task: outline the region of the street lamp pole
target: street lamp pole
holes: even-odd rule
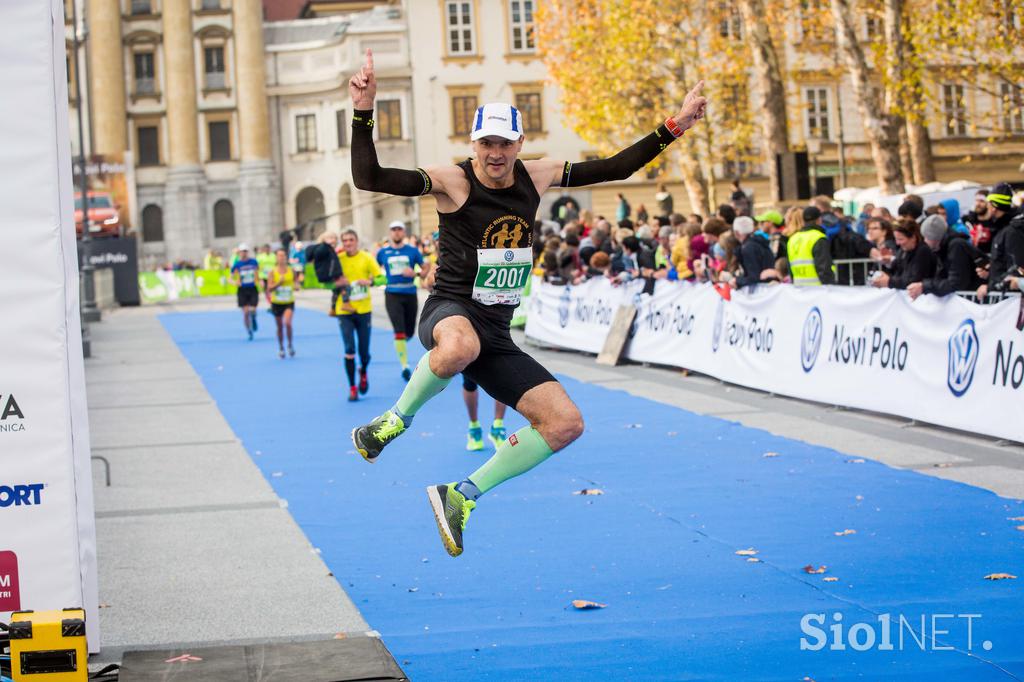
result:
[[[80,190],[82,205],[82,253],[84,257],[79,264],[82,277],[82,293],[81,312],[83,331],[83,346],[87,348],[89,339],[88,324],[100,321],[100,313],[95,300],[95,289],[94,268],[90,261],[90,247],[91,239],[90,230],[88,184],[86,168],[85,143],[83,119],[83,102],[81,96],[79,57],[81,42],[79,38],[79,28],[77,12],[78,0],[72,0],[73,58],[75,76],[74,80],[79,146],[79,153],[76,160],[78,165]]]

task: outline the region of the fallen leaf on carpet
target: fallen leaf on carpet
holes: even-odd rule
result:
[[[835,532],[834,535],[838,536],[842,536],[856,534],[856,530],[850,529],[844,529],[843,531]]]
[[[679,434],[677,433],[679,432],[671,431],[667,433],[668,436],[672,436],[673,437]]]
[[[338,640],[345,639],[347,638],[347,634],[343,632],[339,632],[334,635],[333,639]]]
[[[989,580],[997,580],[1012,579],[1016,579],[1017,576],[1011,574],[1005,573],[994,573],[985,576],[984,579]]]
[[[1021,516],[1017,517],[1009,517],[1008,520],[1013,521],[1024,521],[1024,516]]]
[[[855,498],[857,501],[861,501],[865,498],[861,495],[856,495]]]
[[[579,610],[602,609],[608,605],[586,600],[573,600],[572,603],[573,607]]]
[[[573,493],[575,495],[583,495],[587,496],[594,495],[603,495],[604,491],[600,489],[592,488],[594,489],[586,488],[580,490]]]
[[[1024,525],[1020,525],[1015,527],[1019,531],[1024,531]]]
[[[835,582],[839,580],[837,577],[830,576],[828,577],[824,577],[823,580],[825,582]]]
[[[857,458],[853,459],[849,459],[845,461],[848,463],[859,464],[865,463],[865,459],[861,458]]]
[[[283,477],[284,473],[282,472],[273,472],[272,475],[272,477],[278,478],[279,477]]]
[[[747,562],[756,563],[762,562],[761,561],[761,560],[755,557],[750,557],[746,559]]]
[[[809,565],[804,566],[802,570],[806,573],[811,574],[821,574],[826,572],[827,568],[825,565],[821,565],[816,568],[811,564],[807,564]]]
[[[767,452],[762,455],[764,459],[765,458],[771,458],[778,457],[780,453],[774,452]]]
[[[635,424],[629,424],[624,428],[633,429],[639,429],[643,428],[643,425],[638,423],[633,423]]]
[[[943,463],[938,463],[934,465],[934,467],[939,468],[947,468],[952,466],[952,463],[948,462],[941,462]]]
[[[407,592],[413,593],[417,592],[419,588],[415,587],[408,588]]]
[[[735,554],[741,556],[752,556],[757,555],[758,551],[752,548],[747,548],[749,549],[735,551]]]
[[[672,584],[668,584],[657,588],[656,589],[660,591],[666,590],[672,587]]]

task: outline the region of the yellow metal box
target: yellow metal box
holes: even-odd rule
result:
[[[77,608],[60,611],[19,611],[13,613],[9,631],[13,680],[17,682],[86,682],[88,678],[85,611]]]

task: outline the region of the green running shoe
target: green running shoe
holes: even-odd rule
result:
[[[478,425],[476,426],[470,426],[468,429],[466,450],[470,451],[480,451],[484,449],[484,445],[482,431],[482,427]]]
[[[506,439],[506,430],[502,422],[495,421],[490,428],[489,438],[496,450]]]
[[[473,501],[469,500],[455,489],[456,483],[451,483],[427,487],[427,493],[446,551],[453,557],[459,556],[463,550],[463,541],[462,534],[470,514],[477,504]]]
[[[386,445],[407,429],[400,418],[392,410],[388,410],[382,415],[376,418],[367,425],[356,427],[351,434],[352,442],[359,453],[368,463],[373,463]]]

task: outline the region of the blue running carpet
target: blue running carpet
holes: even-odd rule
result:
[[[374,466],[352,451],[349,431],[391,406],[404,386],[388,329],[374,328],[369,395],[348,404],[337,323],[325,315],[300,308],[295,317],[297,358],[278,360],[270,316],[261,311],[258,340],[246,342],[238,312],[167,314],[160,318],[246,448],[345,590],[413,680],[1024,680],[1024,531],[1024,504],[979,489],[902,470],[562,377],[586,417],[587,431],[580,440],[539,467],[485,495],[466,527],[466,553],[454,560],[445,554],[423,488],[463,478],[490,454],[464,451],[466,422],[459,378],[418,414],[410,430],[388,447]],[[481,423],[488,428],[493,402],[481,395]],[[576,610],[575,599],[604,603],[604,609]],[[511,411],[506,422],[511,433],[525,422]],[[573,495],[583,488],[601,488],[603,496]],[[996,572],[1017,575],[1019,579],[985,580]],[[423,348],[410,341],[413,366]]]

